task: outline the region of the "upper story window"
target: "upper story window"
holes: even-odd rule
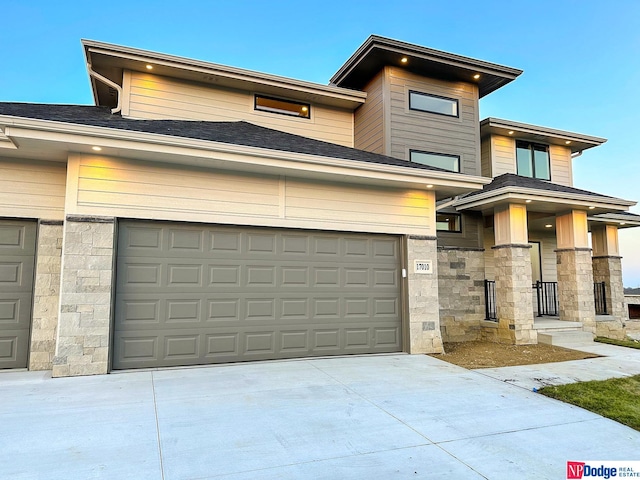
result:
[[[263,111],[285,115],[310,119],[310,105],[308,104],[259,95],[255,95],[255,110]]]
[[[439,168],[455,172],[460,172],[460,157],[456,155],[420,151],[416,150],[410,150],[410,161],[412,162]]]
[[[409,91],[409,107],[411,110],[415,110],[433,113],[443,115],[457,117],[459,116],[458,100],[419,92],[413,91]]]
[[[516,151],[517,173],[518,175],[545,180],[550,180],[550,160],[548,146],[520,141],[516,141]]]

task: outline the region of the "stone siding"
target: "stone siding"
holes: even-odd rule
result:
[[[82,375],[103,374],[108,372],[109,347],[112,300],[112,283],[114,266],[115,222],[114,218],[76,218],[68,217],[65,223],[62,264],[62,274],[57,346],[52,375],[56,377]]]
[[[460,342],[478,340],[482,337],[481,323],[485,318],[485,307],[484,288],[485,272],[484,249],[470,249],[451,247],[438,247],[438,284],[440,315],[440,328],[444,342]]]
[[[443,353],[443,348],[439,318],[438,289],[438,265],[436,238],[426,237],[408,236],[407,241],[407,256],[408,276],[407,280],[409,324],[409,339],[408,351],[413,354],[426,353]],[[416,273],[414,267],[416,259],[430,261],[434,271],[430,274]]]
[[[519,345],[537,343],[537,334],[533,327],[534,322],[531,290],[532,280],[530,250],[530,245],[500,245],[494,247],[496,290],[496,308],[498,320],[498,327],[483,328],[483,337],[488,340]]]
[[[601,257],[592,257],[593,278],[594,282],[605,282],[605,291],[608,314],[618,319],[622,324],[628,320],[628,308],[625,303],[625,299],[622,272],[622,258],[617,256],[605,256]]]
[[[584,331],[596,332],[593,275],[591,250],[587,248],[557,250],[558,297],[559,301],[559,319],[565,321],[582,322]]]
[[[35,281],[34,279],[33,307],[29,362],[29,370],[51,370],[55,353],[56,331],[58,320],[62,248],[63,226],[62,221],[41,221],[38,228]]]

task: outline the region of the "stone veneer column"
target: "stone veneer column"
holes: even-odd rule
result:
[[[532,299],[532,282],[530,245],[494,245],[496,293],[496,310],[498,321],[497,341],[501,343],[508,343],[520,345],[537,343],[537,333],[533,328],[534,321]]]
[[[109,346],[112,299],[112,283],[114,266],[115,218],[68,216],[65,222],[62,263],[62,272],[57,344],[52,373],[53,377],[100,374],[108,373]]]
[[[593,280],[598,283],[605,282],[605,295],[607,306],[608,317],[596,317],[596,335],[610,338],[621,339],[625,339],[627,335],[625,325],[628,320],[628,308],[625,303],[623,282],[622,275],[622,258],[618,256],[606,256],[602,257],[592,257],[593,273]]]
[[[438,278],[437,266],[438,262],[437,255],[437,244],[436,237],[414,236],[408,236],[407,241],[408,286],[407,290],[409,319],[409,353],[415,354],[426,353],[443,353],[443,347],[439,321]],[[416,273],[415,268],[416,261],[423,261],[430,262],[432,269],[432,273]]]
[[[63,228],[63,222],[43,220],[39,222],[38,230],[36,268],[34,283],[32,325],[30,344],[29,370],[52,370],[52,362],[55,354],[56,332],[58,321],[60,286]]]
[[[591,249],[587,248],[576,248],[572,249],[556,249],[557,256],[558,297],[559,303],[559,320],[578,322],[582,322],[584,330],[595,333],[595,315],[594,292]]]

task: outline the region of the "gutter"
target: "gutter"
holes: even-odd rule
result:
[[[118,92],[117,99],[117,104],[115,108],[111,109],[111,114],[119,113],[122,108],[122,102],[123,92],[122,87],[107,78],[96,72],[92,69],[92,65],[89,63],[87,63],[87,68],[90,76],[95,79],[105,84],[110,87],[114,88]]]

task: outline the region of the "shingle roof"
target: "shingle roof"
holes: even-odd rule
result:
[[[120,115],[112,114],[108,107],[0,102],[0,115],[19,117],[140,132],[262,148],[295,153],[308,154],[355,161],[406,167],[418,170],[425,170],[452,173],[446,170],[410,162],[387,156],[334,144],[259,126],[244,121],[230,122],[219,122],[172,120],[140,120],[124,118]]]
[[[491,183],[484,186],[483,190],[475,191],[465,195],[464,198],[468,198],[491,191],[506,187],[514,187],[563,193],[584,195],[601,198],[614,199],[617,198],[568,186],[558,184],[543,180],[515,175],[510,173],[505,173],[493,179]]]

